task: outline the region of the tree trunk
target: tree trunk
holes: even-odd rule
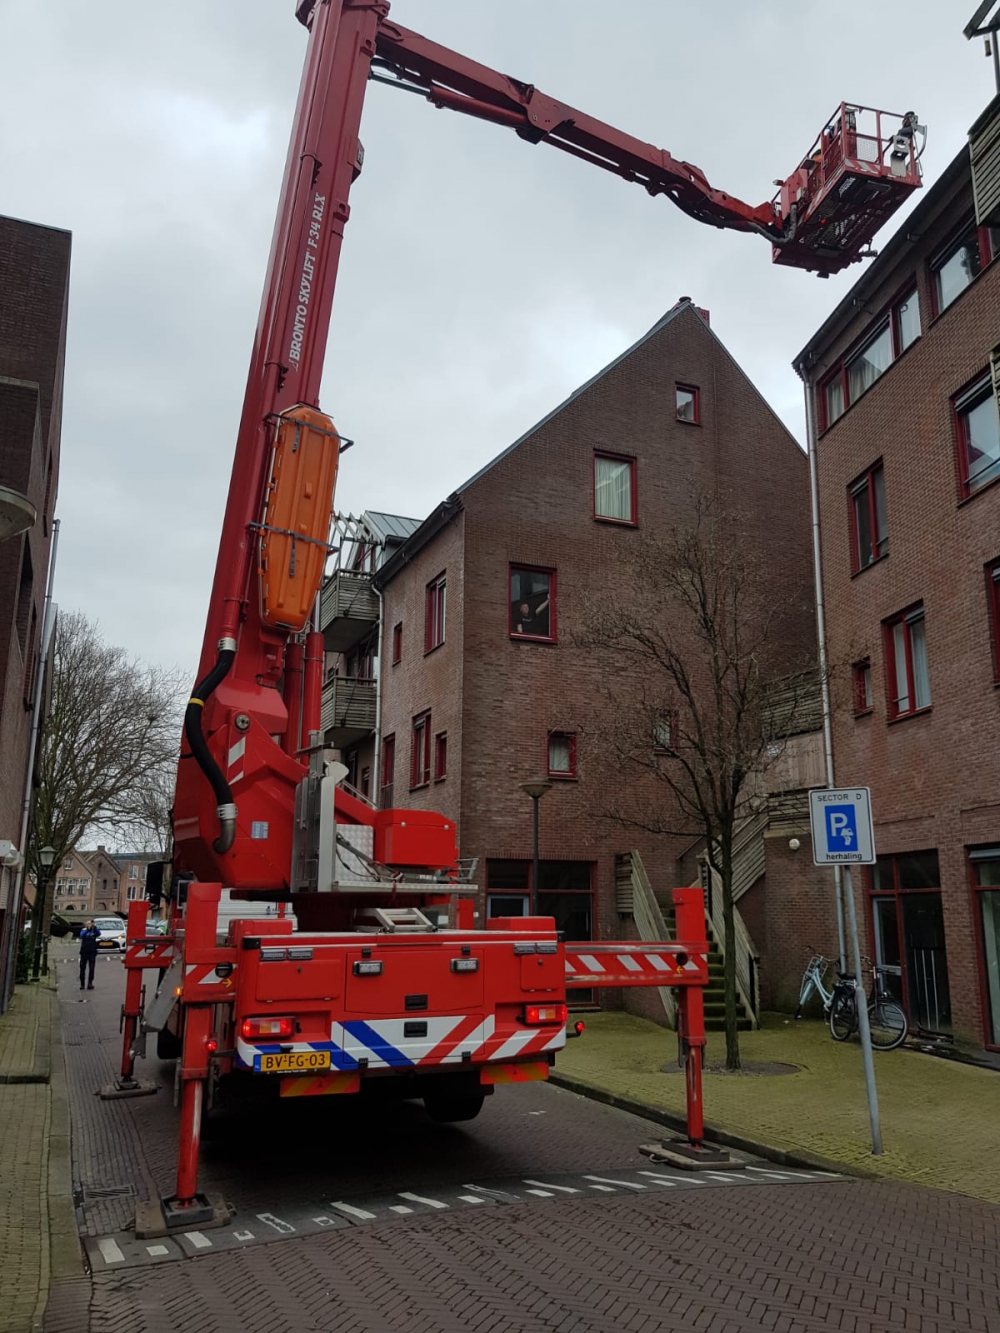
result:
[[[720,889],[722,896],[724,935],[724,967],[726,1066],[727,1071],[738,1071],[741,1067],[737,1021],[736,960],[736,942],[732,888],[733,873],[731,837],[724,835],[720,840],[721,861],[720,874]]]

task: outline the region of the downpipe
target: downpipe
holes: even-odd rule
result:
[[[213,848],[219,855],[230,850],[235,839],[237,808],[234,803],[231,789],[209,749],[202,730],[203,711],[206,702],[231,669],[235,657],[237,645],[235,638],[226,637],[219,640],[219,655],[213,668],[196,686],[188,702],[184,718],[184,732],[193,756],[210,784],[218,802],[217,813],[220,825],[219,836],[213,841]]]

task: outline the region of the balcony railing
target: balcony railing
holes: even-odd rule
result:
[[[353,744],[374,732],[376,716],[376,696],[377,686],[374,680],[333,674],[324,685],[322,697],[321,726],[327,744],[340,748]]]
[[[324,635],[325,646],[328,652],[344,653],[356,646],[376,625],[379,617],[378,598],[372,586],[370,573],[338,569],[328,580],[321,591],[320,612],[320,627]]]

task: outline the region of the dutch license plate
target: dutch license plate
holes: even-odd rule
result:
[[[310,1073],[328,1070],[331,1066],[330,1051],[299,1051],[283,1053],[264,1053],[254,1057],[254,1068],[256,1072],[269,1073]]]

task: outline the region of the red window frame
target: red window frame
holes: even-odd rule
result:
[[[547,774],[551,778],[559,780],[573,780],[578,779],[577,753],[577,738],[576,733],[561,731],[550,731],[547,736],[546,749]],[[568,742],[568,759],[569,767],[565,769],[554,769],[552,763],[552,744],[553,740]]]
[[[952,399],[952,412],[960,493],[961,499],[967,499],[1000,480],[1000,475],[989,477],[975,485],[970,485],[969,468],[969,440],[965,414],[987,399],[996,397],[991,367],[987,368],[960,390]]]
[[[914,604],[903,611],[883,622],[886,681],[887,691],[886,695],[887,715],[890,721],[930,711],[931,702],[916,706],[916,697],[910,624],[918,618],[924,621],[926,642],[926,620],[923,602]],[[911,705],[905,709],[898,708],[899,693],[896,666],[894,628],[901,623],[904,629],[904,653],[907,676],[907,696]]]
[[[873,691],[870,658],[866,657],[854,663],[852,669],[854,712],[855,716],[862,716],[873,712]]]
[[[858,573],[876,563],[888,554],[888,525],[886,520],[886,535],[880,540],[878,535],[877,511],[875,485],[876,474],[881,473],[883,492],[885,487],[884,467],[881,458],[852,482],[847,488],[851,539],[851,563],[852,573]],[[869,528],[872,538],[873,559],[863,563],[860,545],[860,533],[857,520],[856,498],[862,490],[867,490],[867,500],[869,515]]]
[[[593,517],[596,521],[621,526],[638,527],[637,508],[637,473],[635,456],[624,455],[602,450],[594,450],[592,475],[593,489]],[[630,471],[630,518],[624,519],[598,513],[597,508],[597,481],[596,476],[598,459],[628,464]]]
[[[383,738],[382,763],[380,778],[380,799],[379,803],[381,808],[391,808],[393,800],[396,739],[395,734],[391,733]]]
[[[700,398],[700,386],[677,382],[675,386],[675,419],[683,424],[690,425],[701,425]],[[682,393],[692,395],[692,416],[689,418],[680,416],[681,404],[678,397]]]
[[[554,568],[511,562],[508,567],[508,593],[507,597],[508,617],[508,632],[511,639],[528,642],[556,644],[557,639],[556,600],[557,576]],[[536,635],[516,631],[514,627],[513,602],[511,597],[512,585],[512,577],[515,572],[533,573],[546,575],[549,579],[548,605],[549,613],[549,635]]]
[[[410,790],[414,790],[429,784],[431,772],[431,711],[426,710],[412,719],[411,748]]]
[[[973,917],[978,969],[979,992],[982,1022],[983,1044],[985,1049],[996,1052],[1000,1050],[1000,1044],[994,1041],[987,966],[985,952],[984,927],[980,894],[998,891],[996,886],[980,884],[977,869],[977,862],[997,858],[974,854],[993,850],[989,845],[985,847],[971,846],[965,847],[968,880],[973,902]]]
[[[445,642],[446,621],[446,589],[447,585],[446,574],[443,572],[426,585],[425,635],[425,653],[432,651]]]
[[[919,291],[912,283],[904,292],[887,305],[839,359],[833,368],[816,384],[816,413],[819,431],[823,432],[836,423],[859,398],[850,398],[848,367],[865,349],[880,337],[887,327],[890,331],[891,345],[891,357],[889,365],[869,388],[874,387],[904,351],[920,338],[922,331],[922,322],[917,335],[906,348],[902,347],[900,310],[907,302],[917,296],[919,314]],[[841,412],[831,420],[828,408],[827,389],[835,381],[840,381],[843,406]]]
[[[936,253],[928,264],[931,296],[931,314],[932,320],[937,318],[953,305],[966,290],[971,287],[996,256],[997,250],[990,226],[977,226],[971,218],[952,238],[949,242]],[[975,235],[980,265],[979,271],[971,277],[970,281],[945,305],[941,306],[938,288],[938,274],[951,257],[966,244],[973,233]]]
[[[447,731],[436,733],[434,749],[434,781],[439,782],[447,776]]]
[[[402,620],[393,627],[392,636],[392,665],[396,665],[401,661],[402,649]]]
[[[995,683],[1000,685],[1000,558],[985,565],[985,572],[990,619],[992,648],[993,652],[993,670]]]

